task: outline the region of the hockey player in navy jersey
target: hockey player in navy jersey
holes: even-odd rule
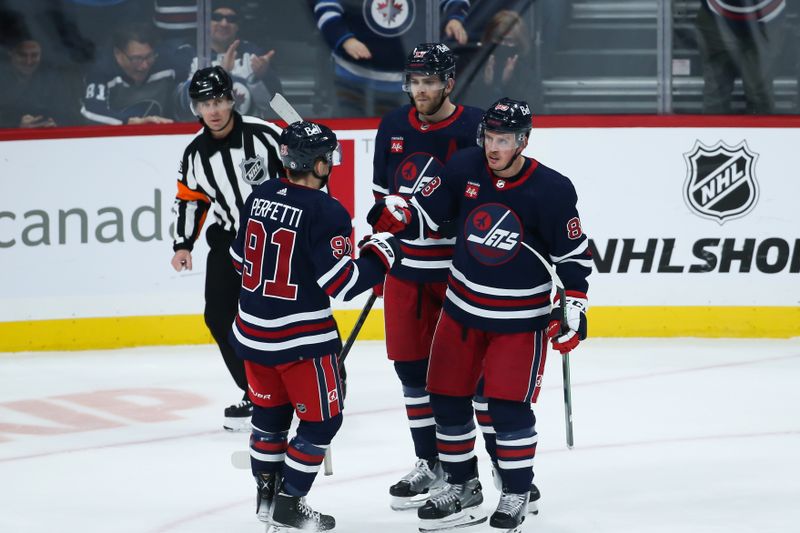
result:
[[[397,511],[422,506],[430,492],[442,484],[443,474],[437,457],[434,419],[425,385],[431,341],[441,310],[455,238],[443,238],[439,233],[427,232],[423,237],[403,240],[401,244],[404,254],[401,264],[388,276],[383,286],[385,326],[387,352],[401,383],[417,461],[415,467],[399,481],[390,487],[391,507]],[[455,58],[448,47],[438,43],[424,43],[415,47],[406,59],[404,88],[412,102],[390,112],[381,120],[376,137],[373,170],[373,190],[376,200],[390,194],[406,198],[423,189],[457,150],[475,145],[475,134],[482,115],[481,109],[453,104],[449,98],[455,87]]]
[[[231,248],[234,265],[242,275],[239,310],[229,335],[238,355],[244,359],[253,409],[250,445],[252,470],[258,487],[257,515],[282,531],[326,531],[335,528],[335,518],[314,511],[304,502],[329,446],[342,421],[342,386],[337,356],[342,346],[330,305],[330,297],[347,300],[373,287],[400,257],[395,239],[390,233],[373,234],[361,243],[359,260],[351,259],[351,217],[340,203],[320,189],[325,186],[339,152],[335,134],[323,125],[299,121],[288,126],[279,137],[280,153],[288,177],[269,181],[254,189],[244,206],[239,233]],[[294,412],[300,418],[296,433],[290,442],[287,438]]]
[[[486,521],[479,505],[483,499],[476,468],[470,399],[481,375],[496,438],[497,467],[502,483],[502,495],[489,524],[497,531],[517,531],[526,514],[537,438],[530,402],[535,402],[541,385],[549,336],[555,349],[565,354],[586,337],[587,277],[591,271],[591,257],[576,207],[577,197],[571,180],[522,153],[528,144],[532,116],[527,103],[501,98],[483,116],[478,132],[479,147],[466,149],[453,156],[442,171],[408,202],[398,196],[388,196],[371,209],[368,218],[378,231],[386,229],[404,238],[437,229],[444,221],[455,220],[458,234],[442,315],[434,334],[427,385],[436,421],[438,450],[449,484],[418,510],[423,530],[434,530]],[[566,289],[566,315],[569,331],[559,332],[560,308],[551,306],[551,277],[529,246],[551,260]]]

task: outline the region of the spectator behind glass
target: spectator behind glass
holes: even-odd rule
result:
[[[727,114],[732,112],[732,96],[735,77],[741,77],[744,88],[747,114],[770,114],[774,112],[773,77],[773,65],[782,48],[784,33],[784,22],[785,0],[727,0],[723,2],[715,0],[703,0],[696,21],[696,26],[703,64],[704,87],[703,92],[703,111],[710,114]]]
[[[264,118],[273,118],[273,113],[268,102],[276,92],[282,92],[282,85],[271,63],[276,53],[274,49],[267,51],[255,44],[239,38],[240,22],[239,3],[219,0],[212,3],[213,8],[210,25],[211,56],[211,66],[220,66],[228,72],[233,79],[237,110],[241,113]],[[186,119],[193,118],[188,101],[188,88],[189,80],[187,79],[181,91],[180,117]],[[189,79],[198,70],[199,60],[193,46],[187,45],[178,50],[179,55],[193,57],[189,70]]]
[[[197,28],[197,4],[196,0],[154,0],[153,22],[158,29],[167,32],[188,32]]]
[[[173,114],[173,99],[176,86],[176,70],[170,59],[160,56],[157,50],[154,29],[149,24],[135,23],[126,25],[114,32],[112,49],[88,72],[81,113],[91,123],[111,125],[153,123],[171,123]]]
[[[402,89],[404,74],[404,58],[415,45],[425,40],[425,19],[414,11],[405,11],[380,0],[313,0],[313,11],[317,26],[331,49],[334,66],[334,82],[336,89],[337,116],[381,116],[409,101]],[[443,35],[461,45],[466,43],[468,37],[463,25],[470,4],[468,0],[439,0]],[[426,2],[419,0],[409,0],[401,5],[424,11]]]
[[[477,63],[473,65],[473,70],[467,74],[466,102],[477,107],[484,107],[505,95],[513,99],[538,102],[540,98],[540,85],[537,81],[533,65],[532,40],[529,32],[522,18],[517,12],[510,10],[501,10],[490,19],[483,33],[480,52],[477,57]]]
[[[16,128],[54,127],[58,125],[52,105],[53,100],[52,89],[58,85],[54,73],[42,65],[42,49],[40,43],[28,36],[21,36],[8,50],[9,63],[0,69],[0,127]]]

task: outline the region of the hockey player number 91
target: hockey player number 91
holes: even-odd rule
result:
[[[291,269],[291,260],[294,249],[296,232],[285,228],[281,228],[272,233],[270,242],[278,248],[275,256],[274,274],[272,279],[265,280],[262,294],[266,297],[271,297],[289,300],[295,300],[297,296],[297,285],[290,283]],[[250,219],[247,225],[244,252],[245,258],[242,279],[242,286],[249,291],[253,292],[258,289],[262,281],[263,268],[267,233],[261,221]]]

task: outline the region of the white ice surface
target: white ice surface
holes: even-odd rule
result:
[[[800,532],[800,340],[590,339],[571,356],[576,447],[569,452],[565,447],[560,358],[550,353],[544,388],[535,408],[539,441],[535,472],[542,495],[539,515],[526,521],[525,533],[615,533]],[[254,515],[254,487],[249,472],[231,467],[231,453],[247,449],[248,434],[229,434],[221,429],[222,407],[240,399],[214,346],[193,346],[43,354],[0,354],[0,533],[173,533],[264,532]],[[397,380],[379,342],[358,342],[349,359],[349,386],[344,425],[333,445],[334,477],[319,476],[308,501],[317,509],[335,515],[340,532],[387,533],[416,532],[416,514],[391,512],[386,489],[413,465],[412,449]],[[480,440],[478,446],[487,512],[493,510],[497,500]],[[153,394],[168,395],[180,408],[161,409]],[[98,391],[109,391],[121,404],[101,400]],[[490,530],[485,526],[463,531],[469,533]]]

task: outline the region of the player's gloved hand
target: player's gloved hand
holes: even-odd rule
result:
[[[588,302],[586,294],[578,291],[566,291],[566,321],[568,330],[561,330],[562,309],[559,303],[559,297],[557,293],[549,323],[546,329],[546,334],[552,341],[553,348],[564,354],[574,349],[587,335],[587,321],[585,313],[588,308]]]
[[[398,240],[390,233],[383,232],[367,236],[359,242],[359,246],[361,257],[366,253],[373,253],[379,258],[386,268],[387,272],[394,264],[399,262],[402,257]]]
[[[410,220],[411,214],[406,200],[399,196],[393,195],[389,195],[377,201],[368,212],[367,217],[367,222],[374,228],[376,232],[383,232],[398,233],[404,229]]]

